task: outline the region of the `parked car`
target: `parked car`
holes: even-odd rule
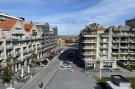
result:
[[[69,64],[73,64],[73,62],[69,60],[66,60],[65,63]]]
[[[63,49],[60,53],[62,54],[64,52]]]
[[[70,66],[68,64],[64,63],[63,64],[61,67],[64,68],[70,68]]]

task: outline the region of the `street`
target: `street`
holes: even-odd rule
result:
[[[66,59],[67,59],[70,50],[69,51],[69,47],[68,49],[64,49],[64,53],[61,54],[54,57],[46,67],[44,67],[44,69],[32,78],[24,85],[20,88],[17,89],[101,89],[96,80],[97,77],[99,77],[99,71],[92,71],[92,70],[89,72],[83,72],[81,68],[78,68],[75,64],[71,64],[71,70],[70,68],[68,69],[62,68],[59,66],[63,63],[60,63]],[[113,74],[121,74],[125,76],[126,78],[126,76],[131,77],[129,76],[134,76],[134,72],[129,73],[129,72],[123,69],[121,69],[122,71],[109,72],[107,71],[102,71],[102,76],[105,77],[109,77]],[[73,50],[72,51],[73,53]]]
[[[62,69],[60,66],[60,61],[58,59],[62,60],[66,58],[67,53],[65,53],[60,56],[58,55],[55,57],[53,59],[43,70],[28,81],[25,85],[20,88],[21,89],[100,89],[99,85],[97,85],[97,81],[93,78],[95,77],[88,77],[88,75],[80,71],[82,70],[80,69],[79,68],[74,65],[76,64],[72,64],[71,67],[73,69],[71,72],[71,69]]]
[[[70,69],[63,69],[59,68],[55,75],[49,83],[48,86],[44,89],[100,89],[100,88],[97,84],[96,80],[95,79],[91,77],[91,78],[87,76],[87,74],[80,72],[81,71],[77,68],[74,68],[74,71],[72,72],[71,73]]]

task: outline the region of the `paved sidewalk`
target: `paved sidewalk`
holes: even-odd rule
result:
[[[47,87],[46,86],[53,76],[57,70],[59,65],[59,63],[58,56],[54,57],[52,61],[39,73],[36,75],[31,79],[23,86],[19,89],[43,89],[45,88],[41,88],[38,86],[42,83],[41,82],[43,83],[43,87]]]

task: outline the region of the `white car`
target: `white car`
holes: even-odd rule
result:
[[[60,53],[62,54],[64,52],[63,49]]]
[[[64,68],[70,68],[70,66],[69,65],[64,63],[61,67]]]

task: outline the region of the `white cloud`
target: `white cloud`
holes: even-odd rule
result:
[[[86,17],[87,19],[90,18],[88,19],[93,19],[98,22],[99,21],[103,20],[103,22],[108,22],[108,21],[116,19],[120,16],[123,16],[131,11],[129,10],[134,8],[135,10],[135,5],[134,0],[117,0],[119,1],[113,0],[102,0],[104,1],[100,3],[91,8],[86,9],[88,10],[82,11],[83,13],[83,17]],[[110,20],[108,20],[109,18]]]

